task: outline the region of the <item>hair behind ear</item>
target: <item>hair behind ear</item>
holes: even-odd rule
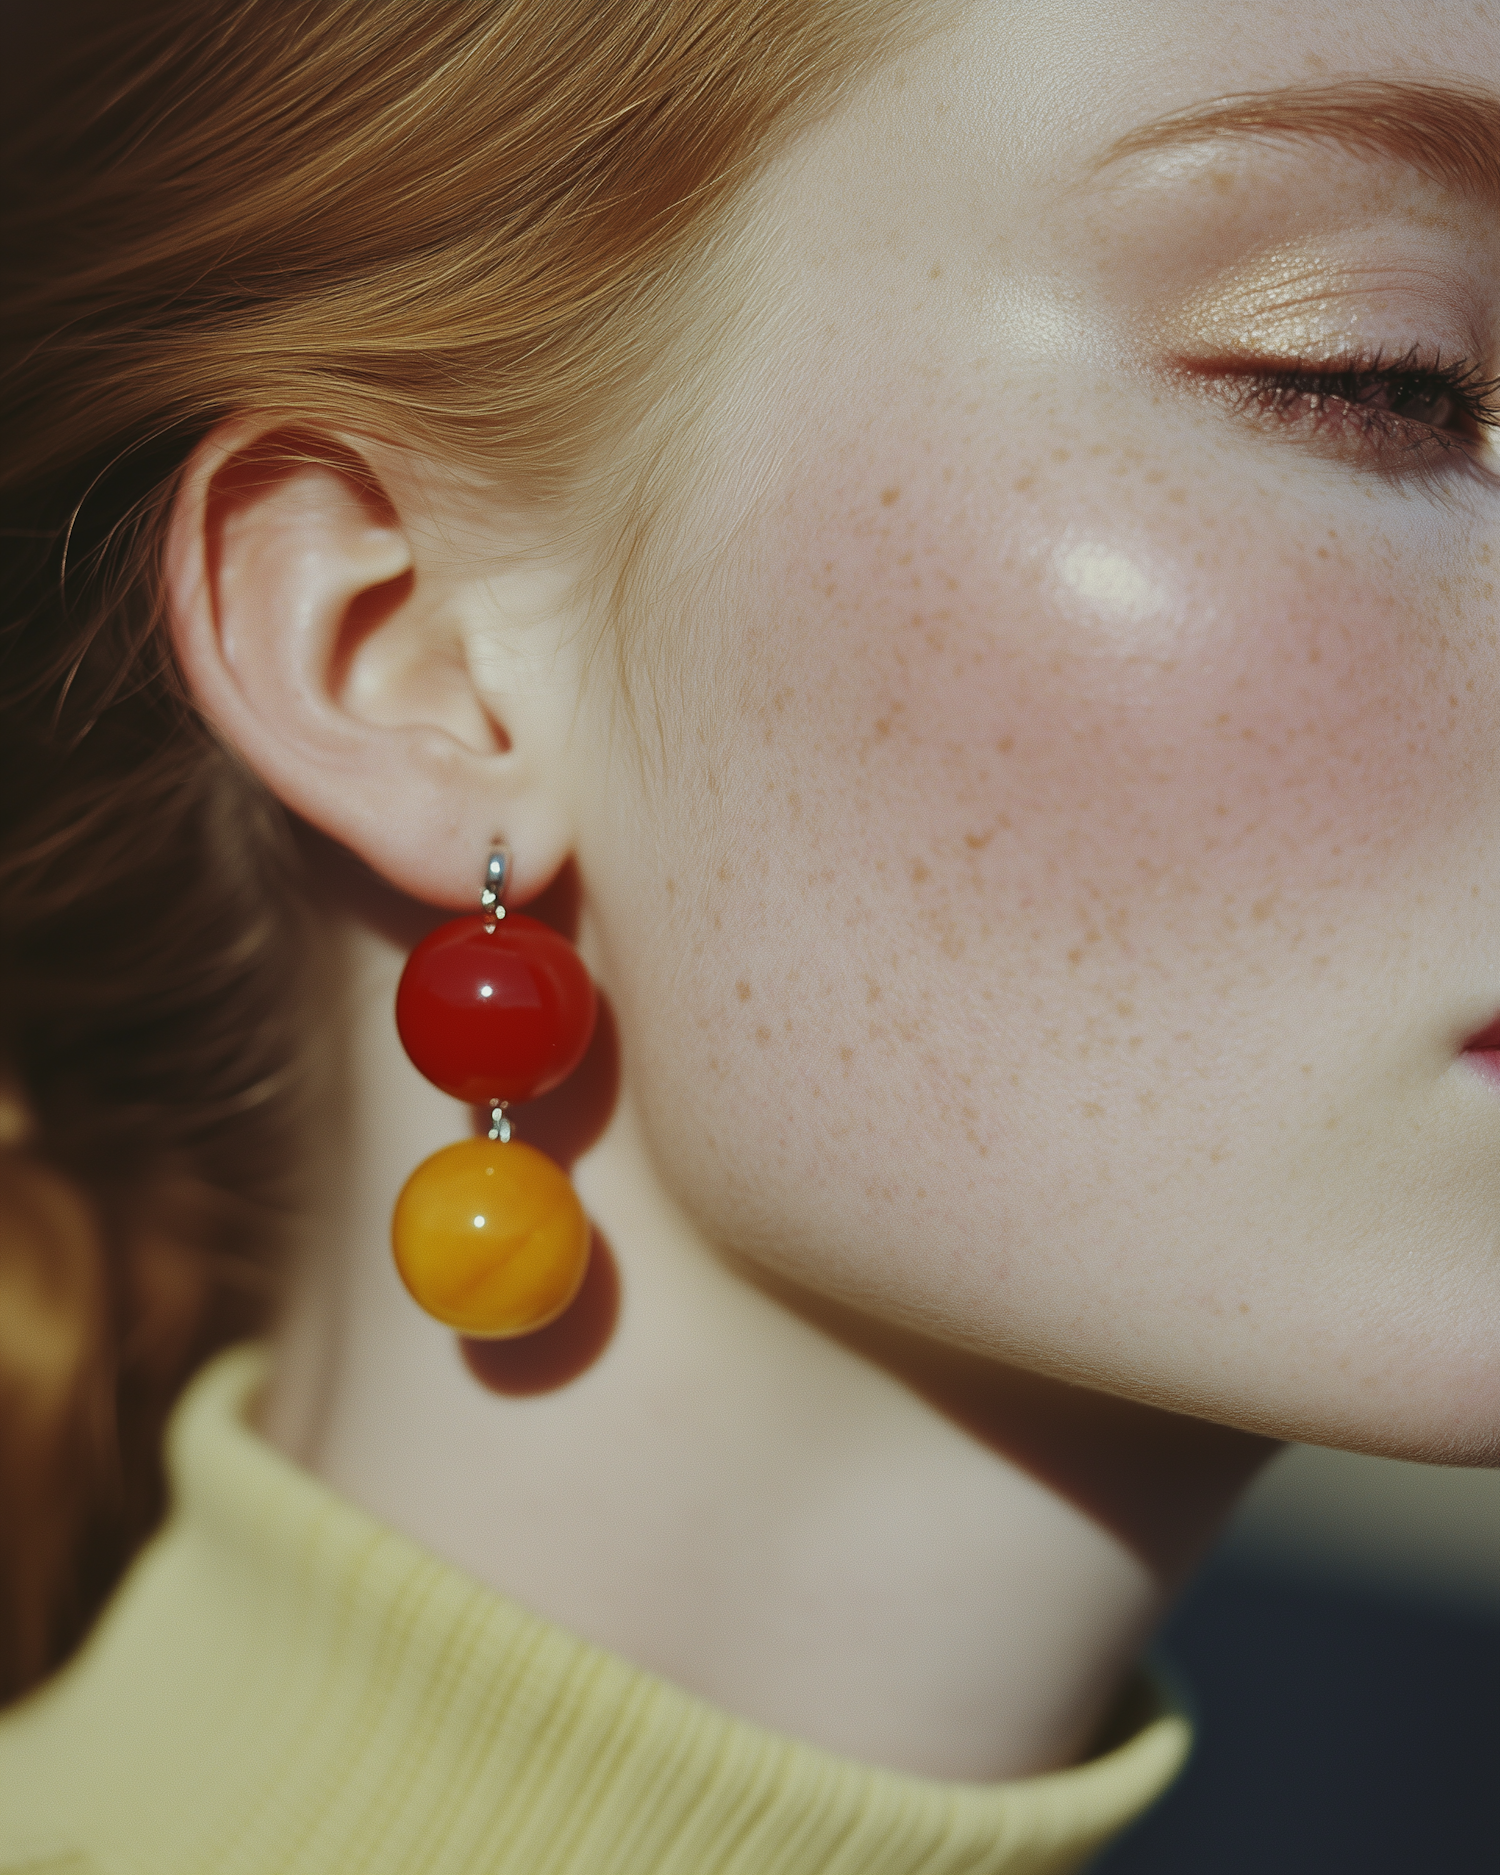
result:
[[[118,702],[83,734],[67,706],[61,720],[79,740],[53,731],[49,693],[8,701],[0,757],[0,1069],[7,1090],[0,1151],[0,1700],[24,1692],[70,1651],[164,1506],[161,1429],[184,1380],[211,1352],[265,1326],[286,1225],[298,1203],[296,1139],[313,1089],[299,1044],[321,960],[317,925],[296,885],[297,855],[282,815],[158,684]],[[84,713],[108,675],[86,658],[69,695]]]

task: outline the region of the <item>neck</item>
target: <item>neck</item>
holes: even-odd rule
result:
[[[744,1717],[871,1763],[938,1777],[982,1781],[1058,1768],[1085,1753],[1149,1632],[1271,1446],[1257,1438],[1024,1374],[874,1323],[771,1282],[701,1236],[658,1179],[634,1118],[627,1067],[609,1124],[574,1169],[575,1183],[619,1270],[619,1312],[598,1356],[562,1384],[526,1393],[471,1370],[452,1335],[421,1315],[402,1289],[388,1254],[388,1218],[401,1182],[420,1158],[472,1130],[471,1114],[424,1084],[403,1057],[390,1014],[405,949],[361,926],[349,938],[355,1098],[346,1149],[282,1327],[263,1423],[269,1437],[333,1488],[530,1609]]]

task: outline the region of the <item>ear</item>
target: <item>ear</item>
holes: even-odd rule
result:
[[[514,896],[529,898],[557,871],[573,845],[572,806],[564,784],[579,681],[567,577],[498,502],[397,451],[362,441],[242,420],[221,425],[197,449],[184,471],[169,524],[164,565],[171,630],[180,667],[203,715],[289,808],[348,847],[401,890],[430,902],[458,906],[476,899],[488,850],[502,836],[514,854]]]

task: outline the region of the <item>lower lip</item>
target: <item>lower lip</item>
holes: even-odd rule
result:
[[[1464,1051],[1464,1058],[1468,1061],[1485,1077],[1500,1085],[1500,1050],[1469,1048]]]
[[[1500,1082],[1500,1021],[1496,1021],[1485,1030],[1476,1035],[1466,1044],[1464,1055],[1476,1069],[1488,1078]]]

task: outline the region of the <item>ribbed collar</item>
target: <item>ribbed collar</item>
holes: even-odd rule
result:
[[[1189,1748],[1186,1721],[1148,1701],[1130,1738],[1105,1755],[1065,1772],[992,1786],[927,1781],[857,1764],[741,1721],[524,1611],[341,1500],[251,1432],[244,1416],[266,1368],[260,1349],[221,1356],[193,1385],[174,1419],[169,1446],[175,1509],[78,1662],[0,1729],[0,1796],[30,1761],[28,1793],[56,1782],[58,1842],[123,1875],[669,1875],[1057,1875],[1076,1867],[1167,1787]]]

